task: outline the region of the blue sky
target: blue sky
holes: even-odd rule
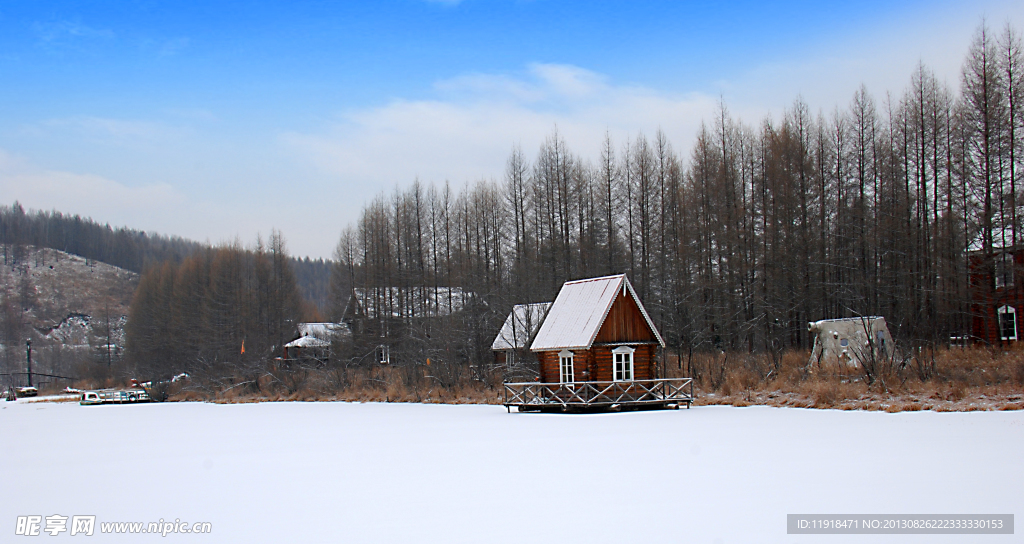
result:
[[[88,215],[103,222],[216,242],[238,238],[247,243],[274,227],[282,230],[294,254],[329,257],[341,228],[355,220],[365,200],[413,181],[463,184],[481,179],[499,179],[510,147],[517,142],[531,155],[556,125],[574,151],[593,159],[606,130],[618,142],[662,128],[685,157],[697,127],[723,97],[732,113],[751,123],[779,113],[801,95],[815,111],[845,107],[861,82],[881,101],[887,91],[899,94],[920,60],[954,87],[971,35],[984,16],[997,30],[1008,22],[1024,31],[1024,8],[1014,2],[744,2],[740,3],[524,1],[479,0],[403,2],[12,2],[0,7],[0,202]]]

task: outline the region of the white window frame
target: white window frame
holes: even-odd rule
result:
[[[389,345],[384,344],[380,345],[375,349],[377,361],[380,364],[385,365],[390,363]]]
[[[614,382],[629,381],[633,381],[635,377],[635,348],[627,346],[620,346],[612,350],[612,377]],[[619,366],[620,364],[624,365],[620,370]]]
[[[559,354],[559,383],[574,383],[574,353],[568,350],[562,350]]]
[[[1015,341],[1018,339],[1017,330],[1017,325],[1015,307],[1004,305],[997,310],[997,324],[1000,340],[1007,341]],[[1013,325],[1013,336],[1008,336],[1004,335],[1003,318],[1004,315],[1009,315]]]

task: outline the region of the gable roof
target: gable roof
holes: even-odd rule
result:
[[[331,342],[314,336],[309,335],[307,336],[303,336],[284,345],[285,348],[322,348],[331,346]]]
[[[552,304],[551,302],[515,305],[505,321],[500,331],[493,341],[491,349],[495,351],[524,348],[529,344],[530,340],[540,327]]]
[[[567,282],[563,285],[549,311],[531,347],[531,351],[545,351],[563,349],[590,349],[608,314],[620,290],[628,292],[636,304],[661,347],[665,346],[664,342],[625,275],[615,275]]]

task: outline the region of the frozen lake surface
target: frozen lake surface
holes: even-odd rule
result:
[[[275,403],[243,404],[171,403],[122,406],[95,406],[17,401],[0,403],[0,427],[6,440],[0,454],[6,488],[0,500],[4,519],[0,534],[13,535],[17,515],[96,515],[96,534],[86,542],[163,540],[155,536],[99,534],[101,522],[175,520],[212,523],[211,535],[169,534],[165,542],[538,543],[966,542],[975,539],[988,543],[1019,542],[1018,535],[786,535],[786,514],[1017,514],[1024,514],[1024,412],[895,413],[770,408],[698,407],[688,410],[588,415],[509,414],[497,406],[333,403]]]

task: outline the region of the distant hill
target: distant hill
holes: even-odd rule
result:
[[[19,248],[30,246],[53,249],[84,258],[87,262],[97,261],[140,274],[149,266],[166,261],[180,262],[186,256],[207,245],[179,237],[171,237],[124,227],[114,228],[77,215],[65,215],[57,211],[27,211],[16,201],[12,206],[0,206],[0,260],[5,266],[12,260],[17,261]],[[331,262],[321,259],[313,260],[291,258],[299,291],[306,300],[322,312],[327,307]]]

